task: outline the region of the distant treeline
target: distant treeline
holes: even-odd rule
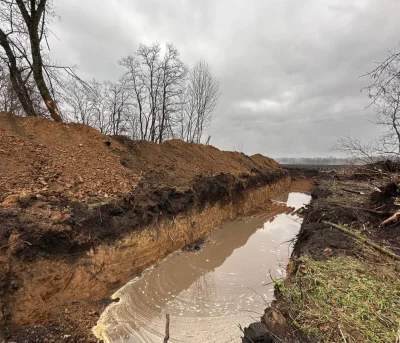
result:
[[[281,164],[285,164],[312,165],[344,165],[349,164],[347,160],[342,158],[328,157],[305,158],[299,157],[300,158],[288,157],[284,157],[282,158],[275,158],[275,160]]]

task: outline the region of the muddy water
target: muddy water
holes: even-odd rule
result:
[[[283,277],[291,250],[289,240],[293,238],[299,230],[302,219],[295,214],[281,213],[266,221],[266,216],[254,217],[228,223],[210,235],[209,239],[199,252],[180,252],[173,254],[139,278],[133,280],[113,295],[114,298],[121,298],[119,302],[112,305],[104,312],[95,331],[97,335],[109,342],[121,343],[134,342],[163,342],[165,328],[165,314],[170,313],[170,342],[240,342],[241,333],[237,325],[245,326],[257,319],[262,314],[267,302],[273,300],[273,287],[270,276]],[[297,209],[310,202],[310,196],[302,193],[288,193],[281,196],[277,200]]]

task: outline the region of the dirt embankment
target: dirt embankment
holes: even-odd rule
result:
[[[275,161],[260,155],[250,157],[240,153],[224,152],[210,146],[187,144],[177,139],[160,144],[135,141],[122,137],[108,137],[87,126],[75,124],[62,124],[35,118],[20,118],[1,112],[0,117],[0,306],[1,334],[6,341],[21,342],[86,342],[95,341],[90,331],[113,292],[136,275],[172,252],[206,235],[225,220],[254,211],[257,207],[267,205],[269,199],[288,187],[291,178]]]
[[[311,202],[304,214],[304,221],[296,242],[290,263],[287,267],[287,278],[283,281],[276,280],[275,294],[277,298],[266,311],[260,323],[255,323],[245,330],[246,334],[243,342],[269,343],[274,342],[300,343],[309,342],[394,342],[399,339],[400,317],[400,231],[398,222],[383,227],[381,222],[398,210],[400,193],[398,188],[399,174],[383,165],[376,165],[351,169],[344,169],[321,172],[317,175]],[[301,172],[293,169],[292,173],[296,178]]]

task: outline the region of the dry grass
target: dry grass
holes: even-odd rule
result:
[[[363,262],[354,258],[341,256],[325,261],[315,261],[307,256],[303,256],[297,275],[289,280],[280,289],[293,312],[293,323],[300,329],[324,342],[377,342],[391,342],[395,343],[400,325],[400,279],[395,264],[386,264],[380,265]]]

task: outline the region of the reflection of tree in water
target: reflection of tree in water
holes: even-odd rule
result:
[[[211,297],[215,294],[216,290],[216,286],[214,277],[213,273],[207,273],[197,278],[193,285],[192,284],[193,290],[190,296],[192,302],[199,306],[201,310],[205,308],[204,304],[211,302]]]

